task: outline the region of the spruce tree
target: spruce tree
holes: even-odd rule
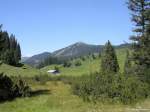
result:
[[[117,59],[117,57],[114,49],[109,40],[105,45],[102,55],[101,64],[101,68],[103,72],[118,72],[119,70],[119,65]]]
[[[137,69],[135,71],[137,70],[137,74],[139,71],[143,71],[145,69],[150,68],[150,0],[129,0],[128,5],[128,6],[132,13],[132,20],[135,24],[135,29],[132,31],[136,33],[136,35],[132,36],[131,35],[131,40],[133,40],[133,54],[132,59],[135,63]]]
[[[6,44],[6,40],[5,36],[2,35],[4,34],[1,30],[0,32],[0,56],[4,51],[4,50],[6,47],[5,48]]]
[[[131,65],[132,67],[130,59],[129,55],[130,57],[129,50],[126,50],[126,58],[124,66],[124,73],[126,74],[130,74],[131,72]]]
[[[15,49],[13,53],[15,62],[15,65],[17,65],[21,59],[21,51],[20,46],[21,45],[17,44]]]
[[[8,33],[6,32],[8,31],[3,31],[2,34],[2,38],[4,39],[3,44],[3,51],[4,51],[10,48],[9,37]]]
[[[14,61],[10,61],[13,62],[12,65],[17,65],[21,59],[21,52],[20,45],[21,44],[17,43],[17,41],[14,35],[11,35],[9,41],[10,39],[10,54],[12,58]]]
[[[17,47],[17,42],[14,35],[12,34],[11,33],[10,40],[10,49],[15,50]]]
[[[2,60],[3,56],[7,49],[8,51],[9,48],[9,36],[7,32],[5,31],[6,32],[0,31],[0,60]]]
[[[16,48],[17,52],[17,56],[18,60],[21,60],[21,50],[19,42],[17,45],[17,50]]]

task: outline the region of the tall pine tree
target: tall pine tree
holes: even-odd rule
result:
[[[131,73],[131,66],[132,66],[130,58],[129,50],[126,50],[126,58],[124,66],[124,73],[128,75],[129,74]]]
[[[118,72],[119,70],[119,64],[118,63],[116,54],[114,49],[109,40],[105,45],[105,46],[104,50],[102,54],[101,64],[101,68],[103,72]]]
[[[16,51],[17,49],[17,56],[18,60],[21,60],[21,50],[19,42],[17,45]]]
[[[1,27],[2,29],[2,25],[0,25],[0,54],[1,56],[4,51],[6,47],[6,38],[5,34],[2,30]]]
[[[150,68],[150,0],[129,0],[128,5],[128,6],[132,13],[132,20],[135,24],[135,29],[132,31],[136,33],[136,35],[132,36],[131,35],[131,40],[133,40],[133,54],[132,59],[135,63],[137,68],[137,74],[140,70],[143,71],[145,69]]]

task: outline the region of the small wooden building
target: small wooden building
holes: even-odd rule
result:
[[[58,75],[60,72],[56,70],[48,70],[47,72],[51,74]]]

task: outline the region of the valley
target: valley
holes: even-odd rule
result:
[[[150,112],[150,0],[76,0],[21,0],[1,0],[0,15],[0,97],[0,112]]]
[[[93,72],[99,71],[100,64],[99,64],[101,59],[98,56],[95,60],[91,57],[85,59],[85,61],[82,61],[82,65],[80,66],[64,67],[61,65],[59,65],[60,71],[60,75],[58,76],[53,76],[53,74],[51,74],[47,73],[48,70],[53,69],[56,65],[52,65],[39,69],[34,68],[27,65],[25,65],[21,67],[14,67],[9,65],[3,64],[0,66],[0,70],[6,74],[12,74],[9,76],[18,76],[19,73],[21,77],[24,77],[33,78],[39,75],[48,75],[47,78],[50,78],[50,81],[43,82],[33,81],[27,81],[31,87],[33,91],[40,91],[40,92],[28,98],[17,98],[14,100],[9,102],[9,101],[3,102],[5,103],[0,104],[0,112],[9,112],[10,109],[13,112],[26,112],[27,109],[28,111],[29,112],[60,112],[91,112],[137,112],[138,109],[150,109],[149,107],[150,103],[149,99],[143,101],[139,103],[132,105],[112,104],[108,104],[98,103],[96,104],[92,102],[84,102],[83,99],[73,94],[70,84],[66,83],[62,80],[67,80],[64,78],[61,79],[61,77],[66,77],[67,79],[70,77],[80,77],[83,75],[87,75]],[[116,49],[119,62],[121,68],[119,72],[123,72],[123,69],[125,57],[125,52],[127,48],[119,48],[121,49]],[[60,76],[60,81],[59,79]]]

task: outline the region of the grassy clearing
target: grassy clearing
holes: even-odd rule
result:
[[[67,67],[69,68],[61,66],[60,65],[60,69],[61,75],[70,76],[80,76],[84,74],[89,74],[91,72],[99,71],[99,66],[100,68],[99,62],[100,64],[100,59],[95,59],[97,60],[89,60],[83,61],[81,66],[77,66]],[[48,70],[53,69],[54,69],[55,65],[50,65],[52,66],[48,66],[41,69],[42,73],[46,73]]]
[[[150,109],[149,104],[150,106],[150,101],[148,100],[145,101],[145,102],[137,104],[132,106],[128,106],[117,104],[112,105],[104,104],[98,104],[83,102],[81,98],[72,94],[70,86],[61,82],[49,81],[51,82],[48,82],[44,85],[37,84],[33,86],[32,87],[34,91],[46,91],[47,89],[47,92],[39,93],[34,96],[30,98],[19,98],[15,100],[10,102],[6,102],[2,104],[0,104],[0,112],[28,112],[26,111],[31,112],[137,112],[136,109]]]
[[[80,66],[74,66],[66,68],[62,66],[59,66],[60,68],[61,75],[70,76],[79,76],[92,73],[98,71],[100,71],[100,58],[94,59],[94,60],[90,58],[91,59],[87,59],[84,61],[82,61],[82,65]],[[126,55],[126,49],[124,48],[122,49],[118,49],[116,50],[118,59],[118,61],[120,68],[120,72],[123,72],[125,57],[126,57],[125,53]],[[41,69],[42,73],[46,73],[48,70],[53,69],[55,69],[53,68],[57,65],[49,65],[51,66],[47,66]]]
[[[150,100],[148,99],[142,102],[135,105],[130,105],[130,106],[118,104],[100,104],[102,103],[97,104],[84,102],[81,98],[75,95],[73,95],[71,88],[69,84],[65,84],[61,81],[50,81],[45,84],[43,84],[32,82],[29,84],[31,87],[35,92],[35,93],[32,97],[26,98],[18,98],[12,101],[5,102],[0,104],[0,112],[29,112],[149,112],[150,110],[146,110],[146,109],[150,109]],[[100,67],[100,59],[97,59],[93,60],[89,60],[83,61],[81,66],[75,67],[65,68],[61,66],[60,67],[61,75],[66,77],[71,76],[80,76],[84,74],[88,74],[92,72],[99,71]],[[53,65],[45,67],[40,70],[35,69],[25,65],[26,66],[20,67],[14,67],[3,64],[1,65],[0,66],[0,72],[4,72],[6,74],[16,76],[21,75],[19,76],[26,77],[33,77],[42,73],[42,74],[46,74],[46,73],[49,69],[53,69],[56,65]],[[118,61],[119,61],[121,72],[123,71],[123,68],[125,56],[125,49],[119,49],[121,50],[117,50]]]

